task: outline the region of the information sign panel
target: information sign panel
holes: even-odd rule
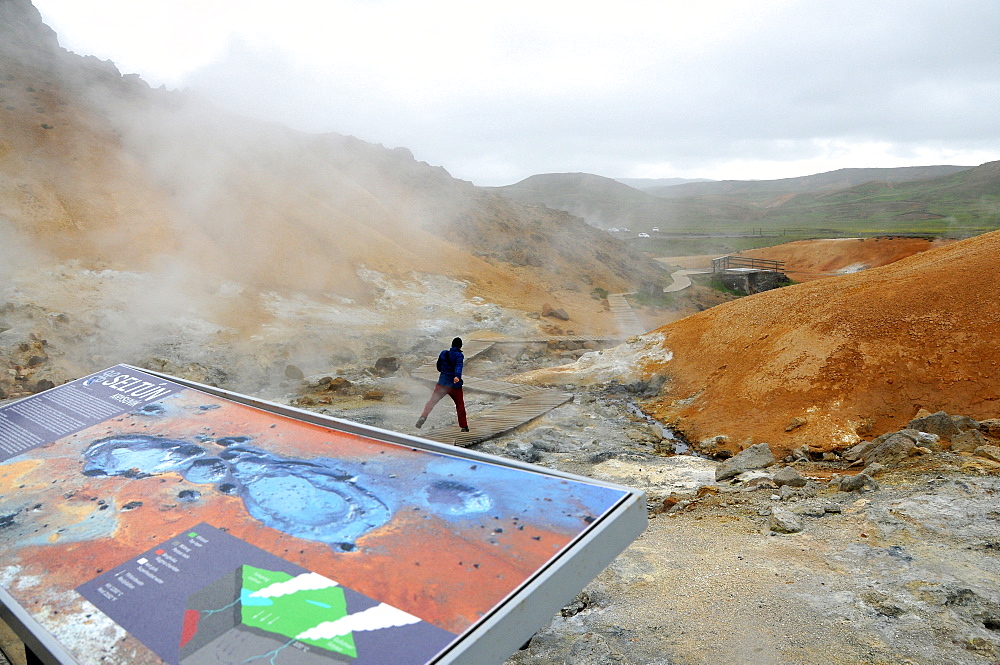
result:
[[[28,646],[52,662],[157,663],[349,663],[374,665],[501,662],[635,538],[645,526],[644,496],[632,490],[257,400],[121,365],[0,408],[0,600]]]

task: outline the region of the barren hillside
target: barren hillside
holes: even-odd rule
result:
[[[190,273],[192,282],[234,280],[254,288],[335,293],[352,298],[371,294],[356,272],[360,266],[397,276],[416,271],[447,275],[471,283],[473,291],[508,305],[534,309],[559,290],[588,292],[596,285],[615,291],[659,273],[654,263],[633,255],[621,244],[564,213],[505,201],[417,160],[404,148],[392,150],[341,135],[311,135],[221,112],[186,94],[151,89],[135,76],[122,77],[112,63],[66,53],[27,0],[6,0],[0,4],[0,69],[4,76],[0,90],[0,174],[0,214],[6,235],[16,235],[33,260],[82,260],[93,266]]]
[[[946,240],[933,240],[915,237],[884,237],[880,238],[841,238],[798,241],[770,247],[739,252],[739,255],[785,261],[785,273],[794,281],[807,281],[824,277],[857,272],[884,265],[950,242]]]
[[[645,362],[645,375],[664,375],[668,380],[658,397],[646,404],[653,416],[673,424],[693,442],[724,434],[732,451],[763,440],[784,451],[806,443],[817,451],[842,448],[865,436],[901,428],[920,409],[949,411],[980,418],[993,418],[1000,409],[1000,382],[997,377],[1000,349],[995,332],[1000,329],[1000,281],[995,260],[1000,250],[1000,232],[994,232],[915,255],[883,267],[763,293],[716,307],[661,328],[664,348],[672,352],[672,360]],[[806,424],[789,429],[799,418]]]
[[[976,418],[994,418],[1000,407],[1000,347],[994,331],[1000,330],[1000,281],[996,274],[996,258],[1000,249],[1000,231],[922,252],[882,267],[778,289],[728,302],[664,326],[626,346],[582,358],[573,365],[537,370],[520,377],[523,381],[556,384],[599,384],[612,380],[660,387],[656,396],[644,402],[644,410],[708,452],[739,451],[752,443],[767,442],[780,454],[805,444],[816,452],[842,449],[860,440],[903,427],[920,409],[961,413]]]

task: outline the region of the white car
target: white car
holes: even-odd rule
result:
[[[647,233],[641,232],[643,233],[639,233],[638,236],[640,238],[650,238],[650,235]]]

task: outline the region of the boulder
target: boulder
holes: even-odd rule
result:
[[[865,454],[891,434],[884,434],[871,441],[863,441],[844,452],[842,458],[848,461],[853,462],[863,458]]]
[[[767,443],[761,443],[749,447],[727,460],[716,469],[716,482],[732,478],[748,470],[765,468],[775,463],[775,457]]]
[[[941,411],[909,421],[908,428],[930,433],[935,434],[943,438],[949,438],[960,433],[961,431],[952,418],[945,411]]]
[[[888,466],[897,464],[910,455],[911,451],[916,444],[914,439],[901,432],[897,432],[888,436],[865,452],[862,458],[868,464],[877,463]]]
[[[770,516],[769,525],[771,530],[780,533],[796,533],[803,530],[803,522],[799,517],[790,511],[780,507],[773,508]]]
[[[962,432],[952,437],[951,444],[951,450],[954,452],[973,452],[978,448],[986,445],[986,441],[982,434],[977,429]]]
[[[955,415],[951,417],[954,423],[959,430],[962,431],[979,428],[979,422],[970,417],[962,415]]]
[[[373,401],[382,401],[385,397],[385,392],[381,390],[374,389],[366,391],[363,395],[363,399]]]
[[[374,367],[375,373],[380,376],[385,377],[395,374],[399,369],[399,364],[396,357],[381,357],[376,360]]]
[[[729,438],[724,435],[717,435],[715,436],[706,438],[696,443],[694,447],[700,452],[704,454],[712,455],[725,448],[729,442]]]
[[[804,487],[807,483],[806,479],[802,476],[792,467],[786,466],[773,475],[773,482],[780,487],[784,485],[792,487]]]
[[[559,309],[555,308],[549,303],[544,303],[540,314],[545,317],[555,318],[564,321],[569,320],[569,316],[565,310],[560,308]]]
[[[915,440],[916,445],[927,449],[933,452],[940,452],[942,449],[939,436],[935,434],[906,429],[900,432],[906,434]]]
[[[1000,447],[993,445],[979,446],[974,452],[975,455],[989,459],[996,462],[1000,462]]]
[[[39,393],[52,388],[55,387],[54,382],[48,379],[41,379],[34,384],[31,389],[33,393]]]
[[[874,478],[882,473],[886,468],[885,466],[879,463],[875,462],[870,464],[863,469],[861,473],[862,475],[866,475],[870,478]]]
[[[860,491],[867,487],[874,490],[878,490],[879,486],[871,477],[863,473],[852,476],[844,476],[839,479],[839,487],[840,491],[849,492]]]
[[[349,388],[352,384],[350,381],[343,377],[339,376],[332,379],[327,385],[327,391],[336,392]]]
[[[1000,439],[1000,419],[988,419],[986,420],[979,421],[979,430],[984,434],[990,437]]]
[[[801,446],[796,448],[791,451],[791,456],[793,460],[810,461],[810,450],[809,445],[805,444]]]
[[[287,365],[284,371],[285,377],[291,380],[301,380],[304,378],[304,374],[302,370],[298,367],[294,365]]]

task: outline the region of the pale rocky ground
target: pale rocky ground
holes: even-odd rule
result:
[[[579,392],[574,401],[509,434],[473,447],[482,451],[642,489],[647,492],[651,517],[647,531],[585,589],[586,598],[572,604],[507,661],[507,665],[664,665],[756,663],[981,664],[997,662],[1000,652],[1000,509],[996,466],[977,457],[944,452],[909,460],[877,477],[879,489],[845,493],[828,481],[832,473],[848,471],[846,462],[795,462],[794,467],[810,480],[804,489],[778,488],[765,479],[785,463],[731,481],[715,482],[716,461],[687,454],[669,454],[675,443],[634,409],[635,394],[621,389]],[[400,380],[395,402],[375,404],[358,401],[324,408],[329,413],[413,433],[413,403],[421,402],[428,388]],[[769,529],[769,514],[778,507],[800,514],[804,527],[800,533],[778,534]],[[543,357],[523,362],[496,354],[470,364],[469,372],[553,362]],[[443,401],[429,424],[453,422],[455,412]],[[494,398],[470,395],[470,415],[496,404]]]
[[[796,462],[795,467],[812,481],[802,490],[779,489],[760,477],[775,471],[754,472],[740,482],[714,482],[718,461],[673,452],[675,443],[637,410],[645,385],[577,388],[574,401],[505,436],[480,444],[477,449],[642,489],[648,493],[651,519],[648,530],[591,584],[574,608],[554,617],[508,664],[657,665],[759,663],[983,664],[1000,659],[1000,515],[997,467],[980,458],[944,452],[910,459],[876,477],[880,489],[844,493],[825,481],[846,465],[838,461]],[[273,295],[256,300],[262,323],[254,336],[238,344],[206,310],[151,312],[134,296],[148,286],[140,274],[67,270],[59,274],[22,277],[7,284],[0,341],[13,350],[35,337],[46,340],[44,362],[30,369],[28,381],[49,378],[57,382],[121,361],[138,363],[282,402],[295,402],[304,392],[303,381],[286,376],[288,364],[302,369],[306,384],[323,375],[341,375],[353,383],[350,391],[314,408],[329,414],[418,435],[412,424],[430,388],[408,377],[408,371],[437,351],[463,321],[462,335],[529,335],[549,323],[469,297],[460,281],[416,276],[407,283],[380,282],[377,273],[365,276],[384,290],[376,306],[368,309],[346,301],[284,298]],[[486,378],[505,378],[572,359],[537,344],[491,352],[469,363],[467,373]],[[769,513],[780,507],[804,513],[802,532],[778,535],[769,530]],[[137,308],[149,316],[139,346],[127,346],[113,324],[132,321]],[[402,370],[382,378],[370,371],[377,358],[396,355]],[[470,417],[502,402],[498,397],[468,393]],[[426,427],[451,424],[455,411],[442,401]],[[239,299],[247,295],[221,288],[217,297]],[[369,389],[384,392],[382,400],[363,399]]]

